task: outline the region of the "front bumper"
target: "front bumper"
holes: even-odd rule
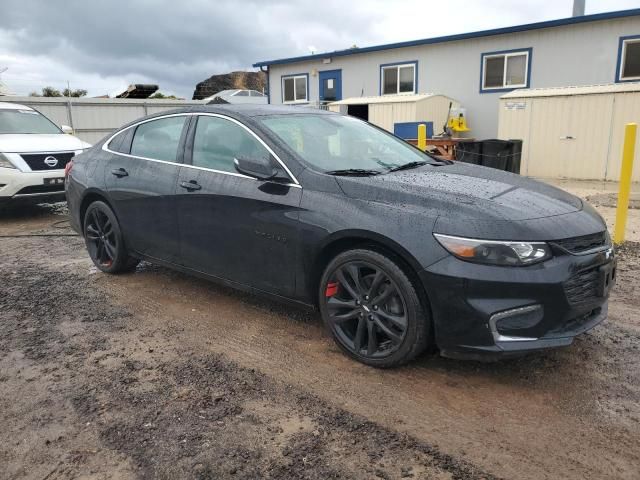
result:
[[[65,198],[64,187],[64,183],[49,185],[45,185],[45,179],[64,179],[64,170],[52,170],[25,172],[17,169],[5,168],[0,168],[0,202],[17,201],[33,201],[37,202],[52,201],[63,201]]]
[[[594,327],[606,318],[608,309],[608,294],[615,277],[615,260],[612,248],[587,255],[562,254],[540,264],[526,267],[502,267],[474,264],[449,256],[422,271],[420,275],[431,303],[436,342],[443,356],[456,358],[489,359],[520,355],[531,352],[570,345],[576,336]]]

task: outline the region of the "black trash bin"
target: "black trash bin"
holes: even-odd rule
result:
[[[523,140],[515,139],[508,140],[513,143],[512,149],[511,156],[507,164],[507,171],[518,174],[520,174],[521,160]]]
[[[460,142],[456,144],[456,160],[462,162],[475,164],[519,174],[520,172],[521,157],[523,140],[507,140],[489,139],[481,141]]]
[[[458,142],[455,147],[456,157],[457,161],[479,165],[481,164],[482,156],[482,142],[478,141],[465,141],[461,142]]]
[[[504,140],[490,139],[482,141],[482,160],[481,165],[505,171],[507,171],[507,164],[511,156],[513,142]]]

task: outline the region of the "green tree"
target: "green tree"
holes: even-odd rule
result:
[[[179,98],[174,95],[166,95],[160,92],[157,92],[147,98],[152,99],[177,99]]]
[[[69,88],[65,88],[62,93],[62,96],[69,97],[83,97],[87,95],[87,90],[82,89],[70,90]]]
[[[61,92],[57,89],[49,86],[42,88],[41,95],[34,91],[30,93],[29,96],[34,97],[83,97],[87,95],[87,90],[81,89],[72,90],[68,88],[66,88]]]
[[[47,86],[42,89],[42,91],[41,96],[46,97],[60,97],[62,96],[61,92],[53,87]]]

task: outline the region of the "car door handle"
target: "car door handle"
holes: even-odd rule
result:
[[[180,183],[181,187],[186,189],[189,191],[193,191],[200,190],[202,187],[194,180],[192,180],[188,182],[184,181]]]
[[[111,173],[115,176],[119,178],[125,177],[129,175],[127,171],[123,168],[119,168],[111,171]]]

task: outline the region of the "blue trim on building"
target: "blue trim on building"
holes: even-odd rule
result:
[[[296,103],[298,104],[309,103],[310,99],[309,74],[307,73],[297,73],[291,74],[281,75],[281,104],[289,104]],[[285,102],[284,97],[284,79],[292,77],[299,77],[302,76],[306,76],[306,101],[300,102],[302,101],[290,102]],[[295,80],[294,82],[294,98],[295,96]]]
[[[336,87],[336,95],[337,101],[342,100],[342,69],[334,69],[330,70],[324,70],[318,72],[318,100],[323,101],[322,97],[324,92],[322,83],[323,79],[323,75],[333,74],[337,74],[338,81]]]
[[[640,16],[640,8],[620,11],[610,12],[573,17],[527,24],[459,34],[402,42],[393,43],[361,48],[355,48],[317,54],[263,61],[254,63],[253,67],[294,63],[304,61],[359,54],[392,49],[448,42],[520,32],[555,27],[571,25],[603,20],[608,20],[636,16]]]
[[[624,36],[619,38],[616,67],[615,77],[614,81],[617,83],[638,82],[638,78],[635,79],[623,80],[620,78],[622,74],[621,67],[622,69],[622,55],[623,45],[625,40],[640,39],[640,35],[633,35],[629,36]]]
[[[519,88],[530,88],[532,57],[532,46],[527,48],[522,48],[489,52],[485,52],[481,53],[480,82],[479,93],[483,94],[490,93],[500,93],[509,92]],[[518,52],[528,52],[527,67],[527,72],[526,85],[522,87],[495,88],[483,89],[484,69],[484,60],[486,56],[489,56],[503,54],[515,53]]]
[[[407,60],[409,61],[404,61],[382,64],[379,65],[379,96],[382,96],[382,71],[384,67],[401,66],[414,64],[414,82],[415,80],[414,89],[414,94],[418,94],[418,60]],[[409,91],[404,93],[409,94]]]

